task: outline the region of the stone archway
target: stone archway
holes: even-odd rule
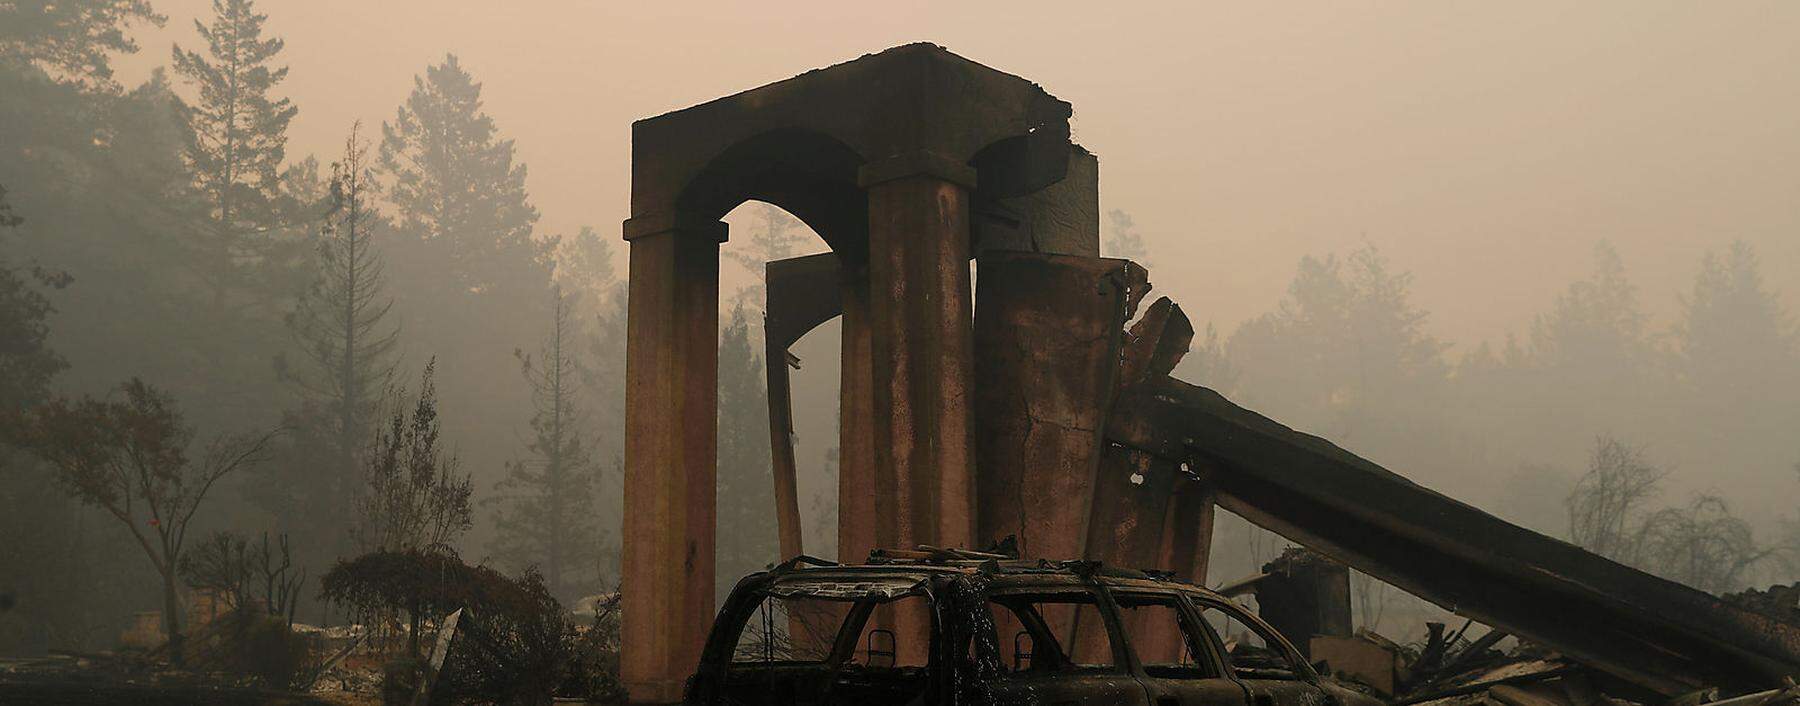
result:
[[[623,230],[631,248],[627,361],[622,675],[636,702],[679,701],[683,681],[697,659],[713,613],[719,250],[727,229],[718,219],[745,199],[762,200],[783,208],[819,232],[839,257],[844,324],[842,478],[884,499],[871,513],[846,513],[844,530],[851,553],[868,546],[969,545],[974,530],[973,341],[969,270],[978,204],[1002,204],[1063,180],[1072,161],[1067,122],[1071,108],[1028,81],[970,62],[933,45],[916,43],[633,124],[632,208]]]

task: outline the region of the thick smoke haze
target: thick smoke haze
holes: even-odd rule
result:
[[[1524,526],[1717,592],[1800,577],[1800,3],[681,3],[261,0],[262,34],[285,42],[269,62],[288,71],[270,90],[297,107],[268,215],[240,229],[284,245],[235,260],[208,252],[213,204],[200,186],[169,94],[199,105],[170,48],[204,51],[194,22],[212,23],[213,0],[154,0],[162,27],[133,23],[137,53],[112,54],[118,89],[76,89],[43,77],[40,57],[0,56],[0,273],[67,368],[0,382],[0,410],[45,408],[57,396],[102,395],[137,375],[167,392],[202,440],[278,427],[286,430],[262,461],[219,486],[194,533],[280,531],[306,540],[296,555],[314,578],[372,541],[349,498],[377,470],[364,455],[378,445],[411,442],[434,383],[449,520],[413,533],[440,537],[473,563],[554,565],[549,590],[567,602],[617,585],[631,122],[915,40],[1038,82],[1076,107],[1073,138],[1100,157],[1104,252],[1148,266],[1156,294],[1171,296],[1203,331],[1177,375]],[[20,607],[0,615],[0,654],[108,645],[133,612],[159,609],[158,577],[128,534],[101,511],[68,496],[44,461],[0,445],[0,466],[31,479],[0,494],[0,589]],[[762,382],[761,262],[825,249],[787,215],[757,202],[735,210],[721,271],[720,589],[777,558]],[[809,554],[834,549],[838,337],[834,321],[803,338],[794,376],[801,505]],[[445,114],[491,132],[467,160],[477,212],[450,219],[428,207],[430,129]],[[356,394],[304,366],[320,334],[294,322],[333,296],[362,298]],[[1213,584],[1256,570],[1286,543],[1231,517],[1218,530]],[[1664,559],[1677,526],[1722,528],[1742,565],[1685,572]],[[569,468],[578,520],[553,552],[523,538],[547,515],[544,468]],[[1614,528],[1594,534],[1584,513],[1608,473],[1656,481]],[[1358,580],[1359,620],[1408,635],[1423,613],[1385,588]],[[362,295],[320,274],[339,258],[370,258],[380,275]],[[348,197],[346,137],[359,122],[368,193]],[[309,587],[301,620],[341,622]],[[569,439],[548,432],[546,410],[572,410]],[[370,249],[313,258],[317,238]],[[73,275],[72,284],[26,275],[31,265]]]
[[[1103,208],[1129,211],[1159,255],[1158,286],[1200,318],[1229,326],[1264,311],[1280,295],[1299,257],[1375,244],[1417,276],[1417,297],[1433,311],[1432,330],[1463,349],[1523,328],[1553,300],[1553,286],[1582,274],[1595,240],[1607,238],[1620,248],[1655,318],[1668,322],[1701,254],[1740,238],[1759,248],[1771,282],[1800,281],[1800,210],[1792,196],[1799,181],[1800,45],[1792,40],[1800,9],[1789,3],[1344,3],[1283,7],[1250,4],[906,3],[683,4],[550,1],[511,5],[453,2],[321,2],[268,3],[269,31],[286,39],[287,93],[303,108],[293,125],[293,152],[329,154],[349,122],[387,120],[421,67],[454,51],[484,84],[487,109],[517,143],[547,230],[566,233],[589,223],[611,236],[627,212],[630,122],[914,40],[935,42],[974,60],[1035,80],[1076,107],[1075,138],[1101,157]],[[161,31],[141,31],[143,52],[120,63],[134,79],[166,61],[169,41],[191,37],[191,20],[210,12],[207,0],[171,0],[155,5],[171,19]],[[1791,309],[1800,308],[1800,287],[1778,287]]]

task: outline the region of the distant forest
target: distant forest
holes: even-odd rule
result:
[[[301,622],[343,623],[310,582],[350,555],[441,546],[514,575],[536,566],[551,594],[566,603],[617,588],[626,279],[613,228],[544,233],[511,137],[483,109],[481,81],[452,54],[418,71],[401,105],[367,107],[381,122],[342,125],[342,149],[326,155],[289,154],[286,133],[301,106],[285,97],[283,47],[252,0],[217,0],[157,72],[135,87],[116,81],[110,59],[138,50],[131,29],[165,22],[145,0],[73,0],[33,7],[31,23],[0,15],[0,539],[0,655],[110,646],[134,612],[163,609],[230,547],[290,547]],[[1598,242],[1590,276],[1568,284],[1527,331],[1456,350],[1432,336],[1427,310],[1409,296],[1410,279],[1373,247],[1301,259],[1285,299],[1226,333],[1209,324],[1177,374],[1508,519],[1713,592],[1800,575],[1800,340],[1750,247],[1724,239],[1699,263],[1674,327],[1652,330],[1622,254]],[[805,227],[773,207],[750,206],[727,253],[743,286],[727,292],[720,324],[719,539],[721,587],[777,559],[761,350],[761,263],[819,249]],[[1227,520],[1216,539],[1215,581],[1278,554],[1281,541]],[[1115,210],[1106,229],[1107,254],[1147,262],[1153,280],[1181,273],[1153,256],[1156,239]],[[831,548],[835,493],[803,498],[809,542]],[[833,485],[835,450],[801,460],[805,488]],[[1359,581],[1361,620],[1378,625],[1379,586]],[[835,419],[835,409],[801,409],[803,417]]]
[[[1603,240],[1594,246],[1589,275],[1566,285],[1522,335],[1511,333],[1457,352],[1430,333],[1429,312],[1410,297],[1411,273],[1396,270],[1375,246],[1301,259],[1285,296],[1270,311],[1238,325],[1228,336],[1207,324],[1175,375],[1210,387],[1289,426],[1321,436],[1423,484],[1520,525],[1581,545],[1610,558],[1716,594],[1800,577],[1800,354],[1794,325],[1760,273],[1756,252],[1744,242],[1725,241],[1698,261],[1672,327],[1654,330],[1621,254]],[[1285,542],[1234,518],[1225,519],[1215,537],[1215,579],[1250,573],[1279,553]],[[1150,255],[1127,215],[1113,212],[1107,245],[1112,254],[1142,258]],[[1359,623],[1376,626],[1390,590],[1362,576],[1356,586]]]

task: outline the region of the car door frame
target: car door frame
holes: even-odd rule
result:
[[[981,593],[981,610],[987,610],[992,597],[1010,595],[1031,595],[1082,594],[1092,597],[1096,613],[1100,616],[1112,654],[1112,669],[1108,671],[1072,672],[1050,672],[1042,674],[1004,673],[984,680],[989,694],[997,696],[996,700],[1008,701],[1007,692],[1026,691],[1034,694],[1031,703],[1058,704],[1115,704],[1144,706],[1148,704],[1147,693],[1133,671],[1114,609],[1103,587],[1090,579],[1076,583],[1053,582],[1016,584]],[[1068,649],[1050,628],[1050,635],[1066,653]],[[996,625],[996,646],[1012,643],[1000,641]],[[1038,625],[1048,628],[1039,617]]]
[[[1105,588],[1110,610],[1115,613],[1114,621],[1119,627],[1119,636],[1125,647],[1132,674],[1144,685],[1148,701],[1155,706],[1247,706],[1251,694],[1242,682],[1234,678],[1211,631],[1190,604],[1187,594],[1174,588],[1108,584]],[[1187,648],[1196,660],[1204,660],[1214,676],[1197,678],[1162,677],[1148,674],[1124,619],[1125,614],[1118,601],[1120,595],[1135,597],[1139,596],[1167,600],[1176,611]]]
[[[1203,594],[1187,593],[1186,597],[1189,607],[1206,631],[1225,667],[1225,673],[1244,686],[1250,706],[1292,706],[1283,697],[1286,693],[1296,697],[1294,703],[1321,703],[1330,706],[1338,701],[1325,686],[1318,674],[1284,635],[1244,607],[1232,601]],[[1256,631],[1261,638],[1279,651],[1293,667],[1296,674],[1296,679],[1263,679],[1245,678],[1230,667],[1229,658],[1222,639],[1204,619],[1203,610],[1208,608],[1219,609],[1231,618]],[[1306,700],[1307,695],[1314,696],[1317,700]]]

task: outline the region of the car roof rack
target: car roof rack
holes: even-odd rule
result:
[[[987,561],[1015,559],[1015,556],[993,552],[988,552],[954,548],[944,548],[921,544],[912,549],[876,548],[869,553],[868,564],[976,564]]]
[[[818,567],[835,567],[840,565],[836,562],[822,559],[805,554],[801,554],[786,561],[773,568],[774,571],[786,571],[807,565]]]

